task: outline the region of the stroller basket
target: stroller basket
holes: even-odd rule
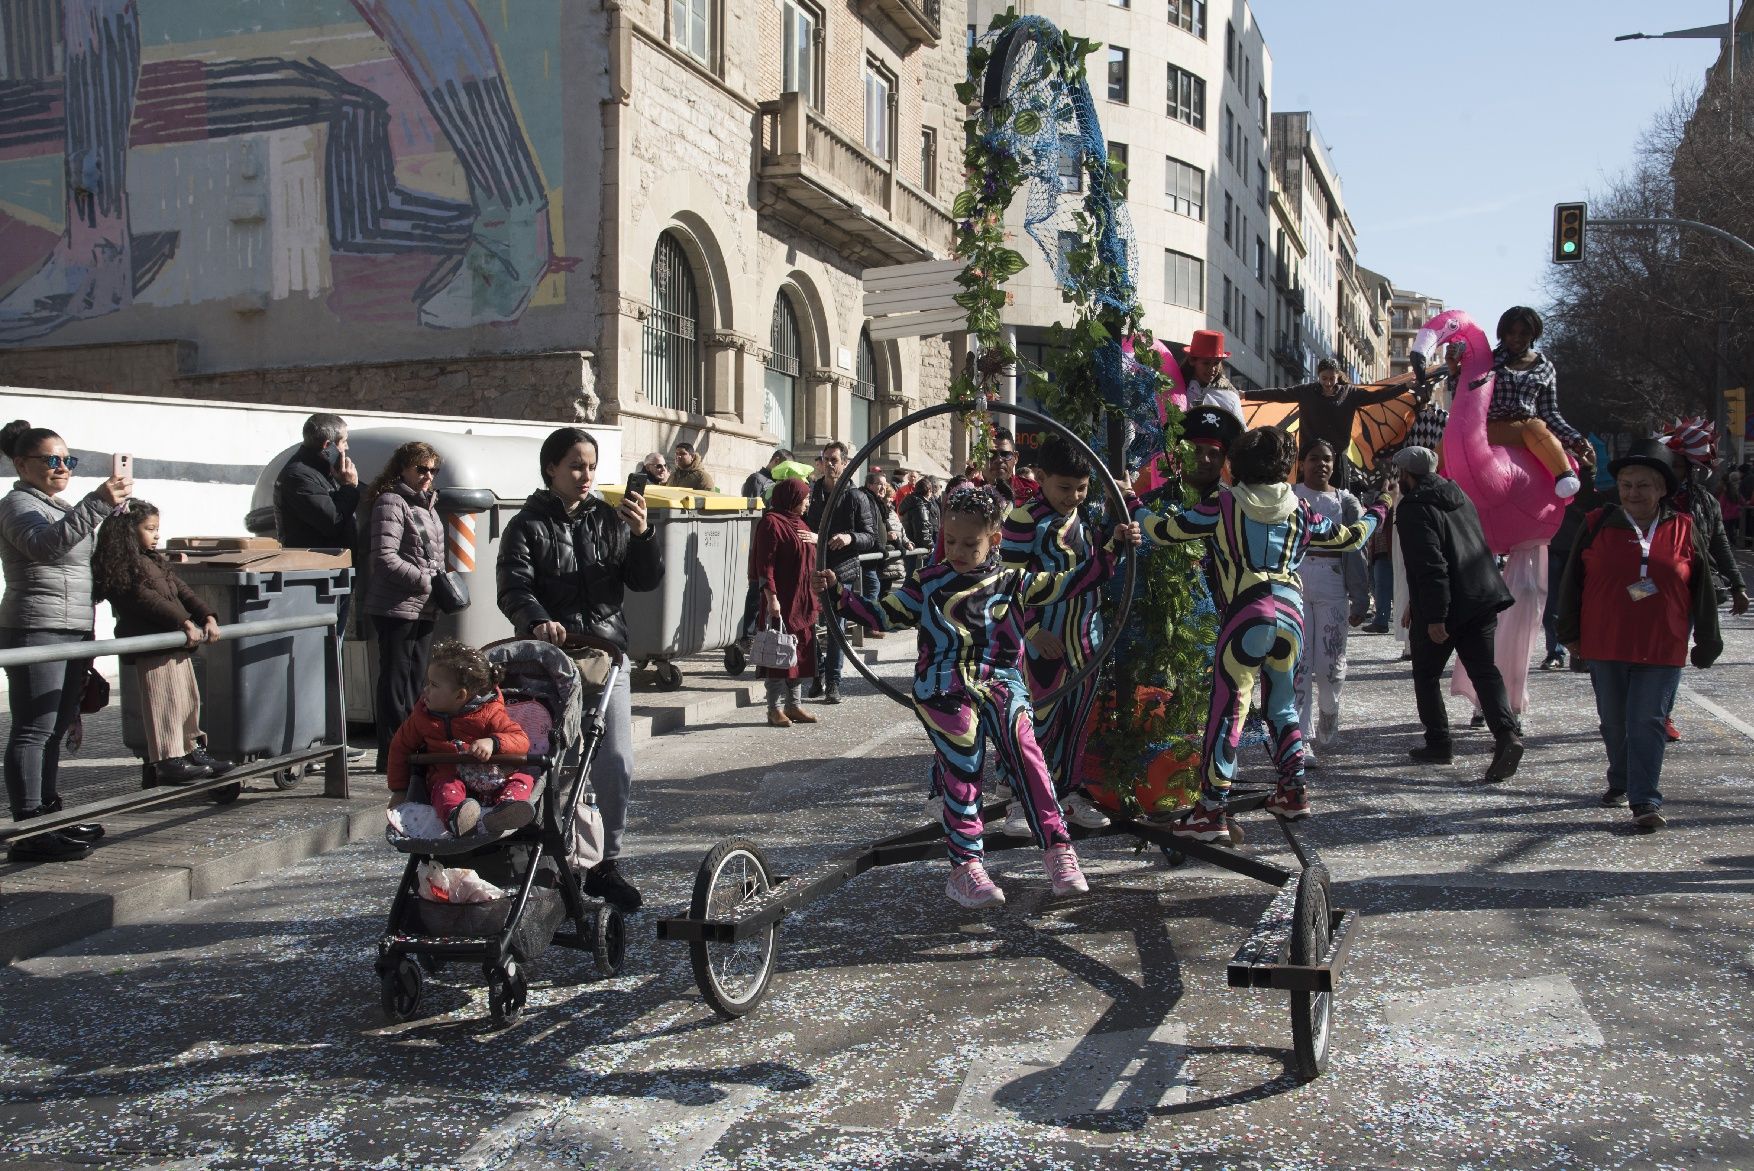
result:
[[[516,900],[507,897],[479,903],[443,903],[425,899],[417,899],[420,924],[426,934],[439,937],[490,938],[502,932]],[[558,890],[539,886],[532,889],[524,913],[512,935],[511,950],[523,961],[533,960],[545,952],[559,923],[565,916],[565,908]]]

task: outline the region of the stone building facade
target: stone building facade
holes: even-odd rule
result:
[[[962,15],[931,0],[671,0],[521,0],[510,6],[463,0],[18,0],[33,36],[8,39],[0,79],[36,92],[43,116],[18,123],[0,146],[0,382],[105,391],[619,424],[629,459],[688,437],[729,485],[777,446],[863,438],[913,405],[942,400],[950,379],[950,343],[944,339],[869,340],[861,300],[863,270],[949,255],[948,200],[960,182]],[[900,434],[884,451],[890,462],[949,463],[948,426]],[[98,111],[69,131],[59,109]]]

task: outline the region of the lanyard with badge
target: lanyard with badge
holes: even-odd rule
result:
[[[1641,552],[1638,580],[1627,587],[1627,592],[1634,601],[1640,601],[1656,595],[1658,591],[1657,584],[1649,578],[1649,565],[1653,534],[1660,520],[1660,516],[1653,518],[1648,529],[1641,528],[1633,518],[1622,510],[1634,533]]]

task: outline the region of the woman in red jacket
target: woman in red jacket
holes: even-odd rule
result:
[[[99,529],[93,561],[94,598],[109,602],[116,621],[117,638],[181,631],[187,647],[166,652],[122,656],[122,662],[135,670],[140,693],[148,762],[160,784],[184,784],[230,771],[234,764],[208,755],[200,728],[200,696],[192,662],[195,646],[219,639],[216,615],[169,567],[165,557],[157,551],[160,533],[160,510],[136,497],[125,511],[109,516]]]
[[[1659,782],[1666,744],[1665,727],[1679,674],[1687,659],[1691,623],[1694,667],[1708,668],[1722,651],[1714,586],[1691,516],[1676,510],[1669,499],[1678,484],[1667,449],[1657,440],[1645,440],[1610,465],[1621,503],[1591,512],[1585,519],[1564,574],[1557,632],[1572,657],[1588,660],[1608,762],[1604,806],[1630,805],[1638,829],[1651,833],[1665,824]]]
[[[778,626],[797,639],[798,656],[790,669],[760,667],[757,674],[765,680],[769,724],[775,727],[817,722],[799,703],[799,688],[803,676],[812,672],[816,661],[814,626],[821,603],[809,584],[815,560],[817,536],[802,518],[811,488],[805,480],[790,478],[776,482],[769,507],[756,528],[750,556],[750,575],[760,591],[759,612],[765,625]]]

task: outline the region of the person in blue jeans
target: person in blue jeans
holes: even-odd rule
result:
[[[1670,499],[1679,483],[1662,442],[1646,439],[1609,466],[1619,492],[1619,504],[1591,511],[1585,518],[1562,580],[1558,630],[1569,652],[1588,660],[1608,765],[1603,806],[1630,806],[1636,827],[1650,833],[1665,825],[1660,779],[1666,744],[1665,728],[1680,671],[1688,659],[1689,625],[1692,632],[1692,665],[1708,668],[1722,651],[1715,592],[1704,549],[1690,516],[1676,509]]]

